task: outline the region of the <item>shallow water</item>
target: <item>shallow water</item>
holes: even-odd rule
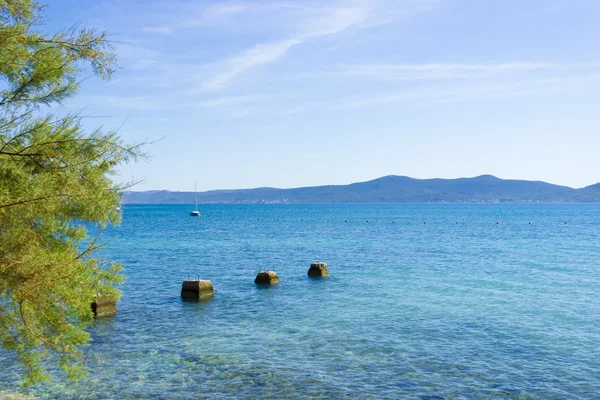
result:
[[[581,399],[600,398],[600,205],[210,205],[201,207],[201,218],[188,218],[189,206],[125,206],[122,226],[104,254],[123,263],[127,278],[117,316],[98,320],[93,329],[93,349],[103,360],[84,383],[55,382],[33,387],[27,392],[47,398],[128,399],[157,398],[372,398],[479,399],[484,398]],[[216,297],[200,304],[180,301],[181,282],[189,276],[212,280]],[[18,368],[1,352],[0,389],[16,390],[18,382]],[[276,268],[282,283],[266,290],[252,284],[259,268]],[[331,277],[312,280],[305,275],[311,260],[327,261]]]

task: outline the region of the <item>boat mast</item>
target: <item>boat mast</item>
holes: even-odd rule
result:
[[[197,195],[196,182],[195,183],[195,210],[198,211]]]

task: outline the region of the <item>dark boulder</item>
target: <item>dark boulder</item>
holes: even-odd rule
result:
[[[327,264],[323,262],[315,262],[310,265],[308,272],[308,276],[315,277],[324,277],[329,275]]]

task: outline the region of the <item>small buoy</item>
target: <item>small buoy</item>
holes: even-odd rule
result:
[[[257,220],[260,220],[260,218],[257,218]]]
[[[456,225],[457,224],[460,222],[456,221]]]
[[[393,219],[392,223],[395,224],[395,221]]]
[[[424,224],[426,224],[426,221],[424,221]]]
[[[328,220],[327,218],[327,222],[330,222],[329,218]]]
[[[366,220],[367,224],[369,221],[370,220]]]
[[[234,218],[231,218],[231,220],[234,220]]]
[[[531,225],[531,222],[528,223]]]
[[[496,223],[497,224],[499,224],[498,220]]]
[[[565,224],[567,224],[566,220],[564,223]]]
[[[277,218],[278,222],[280,219],[281,218]]]
[[[343,221],[347,223],[349,221],[346,219],[347,220]]]

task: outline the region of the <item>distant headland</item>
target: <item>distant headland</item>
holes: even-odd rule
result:
[[[271,188],[267,187],[251,189],[225,190],[215,190],[197,193],[198,202],[205,204],[215,203],[224,204],[307,204],[364,203],[528,203],[532,202],[563,203],[600,202],[600,183],[578,189],[538,181],[512,180],[501,179],[491,175],[483,175],[471,178],[447,179],[417,179],[404,176],[390,175],[373,180],[345,185],[332,185],[286,189]],[[193,204],[195,200],[194,192],[154,191],[129,192],[123,193],[123,204]]]

